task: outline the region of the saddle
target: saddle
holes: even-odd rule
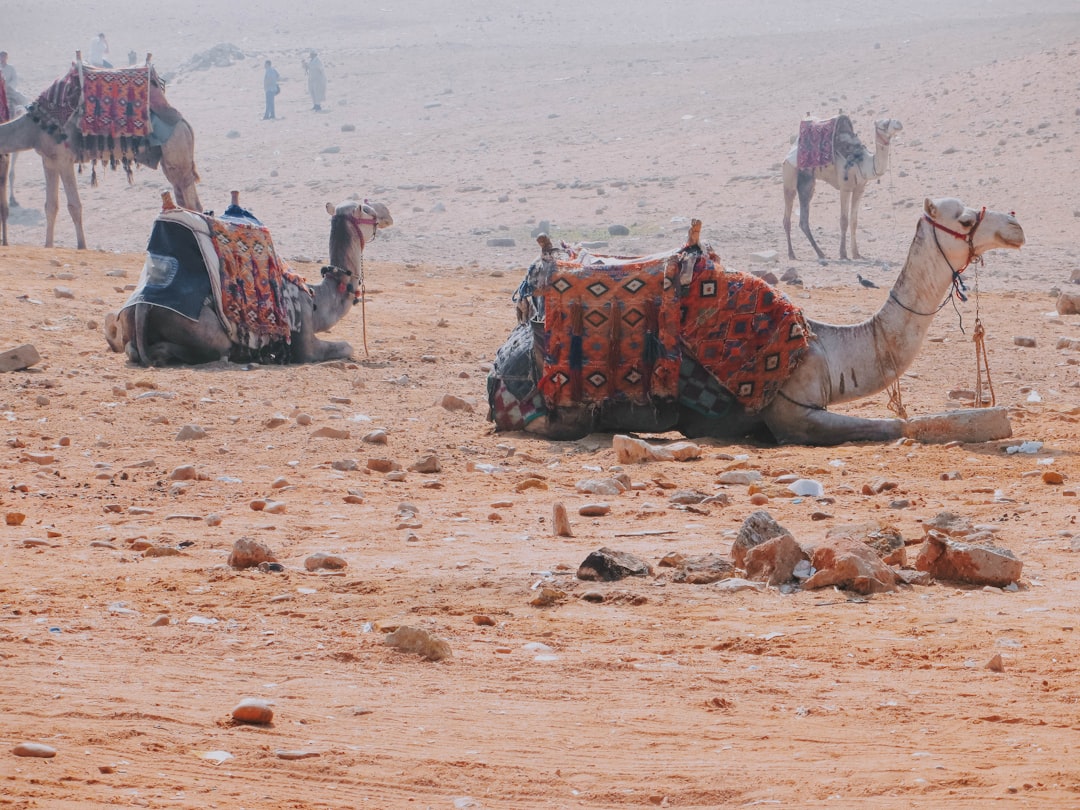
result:
[[[801,171],[824,167],[833,163],[837,156],[844,158],[846,163],[850,163],[864,147],[856,135],[850,118],[844,114],[825,120],[806,119],[800,122],[797,155],[797,168]]]
[[[283,360],[293,332],[300,328],[303,298],[312,294],[305,280],[277,255],[270,232],[253,214],[233,202],[220,217],[176,207],[167,191],[163,194],[164,206],[154,222],[139,283],[123,308],[142,303],[167,308],[193,321],[197,320],[204,305],[212,306],[233,343],[251,355],[271,355]]]

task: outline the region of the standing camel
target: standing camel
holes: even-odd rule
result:
[[[856,139],[847,157],[837,150],[827,165],[809,169],[799,169],[798,164],[798,141],[792,148],[782,166],[785,209],[783,222],[787,239],[789,259],[795,259],[791,238],[791,218],[793,203],[797,193],[800,204],[799,227],[809,240],[819,259],[826,257],[814,239],[809,225],[809,210],[817,179],[825,182],[840,191],[840,259],[847,260],[846,237],[849,220],[852,258],[861,259],[856,240],[859,204],[868,182],[881,176],[888,170],[892,136],[903,129],[901,122],[895,119],[882,119],[875,122],[876,152],[872,154]]]
[[[64,122],[52,123],[35,114],[34,107],[41,104],[60,82],[77,80],[78,72],[74,68],[70,74],[56,83],[31,106],[28,113],[0,125],[0,153],[5,154],[33,149],[41,156],[45,173],[46,187],[45,209],[46,219],[45,247],[53,247],[56,217],[59,209],[59,186],[63,184],[68,209],[75,228],[78,249],[86,249],[81,203],[76,180],[76,163],[98,160],[109,162],[111,156],[82,136],[78,126],[79,108]],[[176,201],[180,206],[194,210],[202,209],[195,186],[199,179],[194,160],[194,133],[189,123],[173,108],[168,106],[156,77],[151,73],[153,85],[150,92],[151,115],[162,128],[171,132],[160,145],[140,144],[133,156],[134,162],[154,168],[159,166],[173,188]]]

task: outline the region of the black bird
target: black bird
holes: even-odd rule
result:
[[[857,274],[857,278],[859,282],[863,287],[877,289],[878,285],[872,281],[868,279],[864,278],[859,274]]]

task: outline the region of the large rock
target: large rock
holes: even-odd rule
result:
[[[846,537],[863,542],[873,549],[886,564],[902,566],[906,564],[906,543],[901,533],[896,527],[873,520],[869,522],[846,524],[833,527],[826,534],[826,538]]]
[[[692,442],[685,441],[675,442],[665,446],[651,444],[643,440],[620,434],[614,436],[612,445],[620,464],[626,464],[644,461],[684,461],[697,459],[701,457],[702,451],[700,446]]]
[[[720,555],[711,553],[705,555],[688,557],[680,561],[679,570],[673,577],[674,582],[693,584],[708,584],[733,577],[736,571],[731,562]]]
[[[960,542],[934,530],[929,530],[915,563],[918,570],[928,572],[939,580],[965,583],[975,585],[986,585],[1004,587],[1016,582],[1021,576],[1023,564],[1011,551],[988,544],[975,544]]]
[[[644,577],[652,574],[652,568],[648,563],[629,553],[616,551],[604,547],[589,554],[580,566],[577,572],[577,577],[582,580],[599,581],[615,581],[631,576]]]
[[[745,560],[746,554],[751,548],[776,537],[791,534],[786,529],[773,519],[767,511],[757,510],[749,515],[744,521],[732,546],[731,552],[732,560],[737,567],[745,569]]]
[[[1080,294],[1074,293],[1062,292],[1059,296],[1056,305],[1057,312],[1062,315],[1076,314],[1080,314]]]
[[[765,582],[771,586],[777,586],[793,580],[795,567],[802,560],[809,560],[809,554],[788,534],[784,534],[747,549],[745,556],[745,571],[748,579]]]
[[[1008,438],[1013,435],[1007,409],[1003,407],[988,407],[946,412],[913,418],[906,421],[903,428],[904,436],[925,443],[946,443],[954,441],[969,443],[983,442]]]
[[[235,541],[227,563],[233,568],[240,569],[255,567],[264,562],[276,562],[276,557],[268,545],[248,537],[242,537]]]
[[[881,560],[875,551],[861,541],[846,537],[827,537],[813,552],[811,563],[816,572],[804,582],[803,587],[809,589],[834,586],[865,594],[893,591],[897,589],[896,576],[892,569]]]

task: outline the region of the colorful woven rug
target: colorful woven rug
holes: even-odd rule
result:
[[[103,142],[107,139],[131,139],[148,138],[150,131],[150,101],[151,67],[145,66],[111,70],[106,70],[84,67],[82,81],[83,110],[78,123],[80,131],[85,138],[95,137]]]
[[[833,163],[837,149],[836,140],[838,136],[849,136],[854,139],[854,131],[849,116],[841,115],[824,121],[810,120],[800,121],[797,158],[797,167],[801,170],[808,170],[827,166]]]
[[[256,350],[276,341],[290,342],[290,333],[299,327],[299,295],[311,293],[304,279],[295,273],[276,253],[269,231],[266,227],[244,222],[228,221],[207,216],[211,238],[220,261],[221,283],[221,311],[233,342]]]
[[[769,404],[805,354],[809,332],[800,310],[781,293],[766,282],[748,273],[725,271],[713,255],[702,255],[697,262],[691,283],[685,287],[681,302],[682,318],[680,333],[682,347],[749,411],[758,411]]]
[[[647,404],[654,398],[674,398],[678,392],[679,357],[677,292],[671,279],[679,272],[668,256],[586,265],[574,259],[556,262],[544,288],[544,331],[537,337],[544,358],[537,385],[549,409],[584,403],[597,404],[612,400],[627,400],[635,404]]]

